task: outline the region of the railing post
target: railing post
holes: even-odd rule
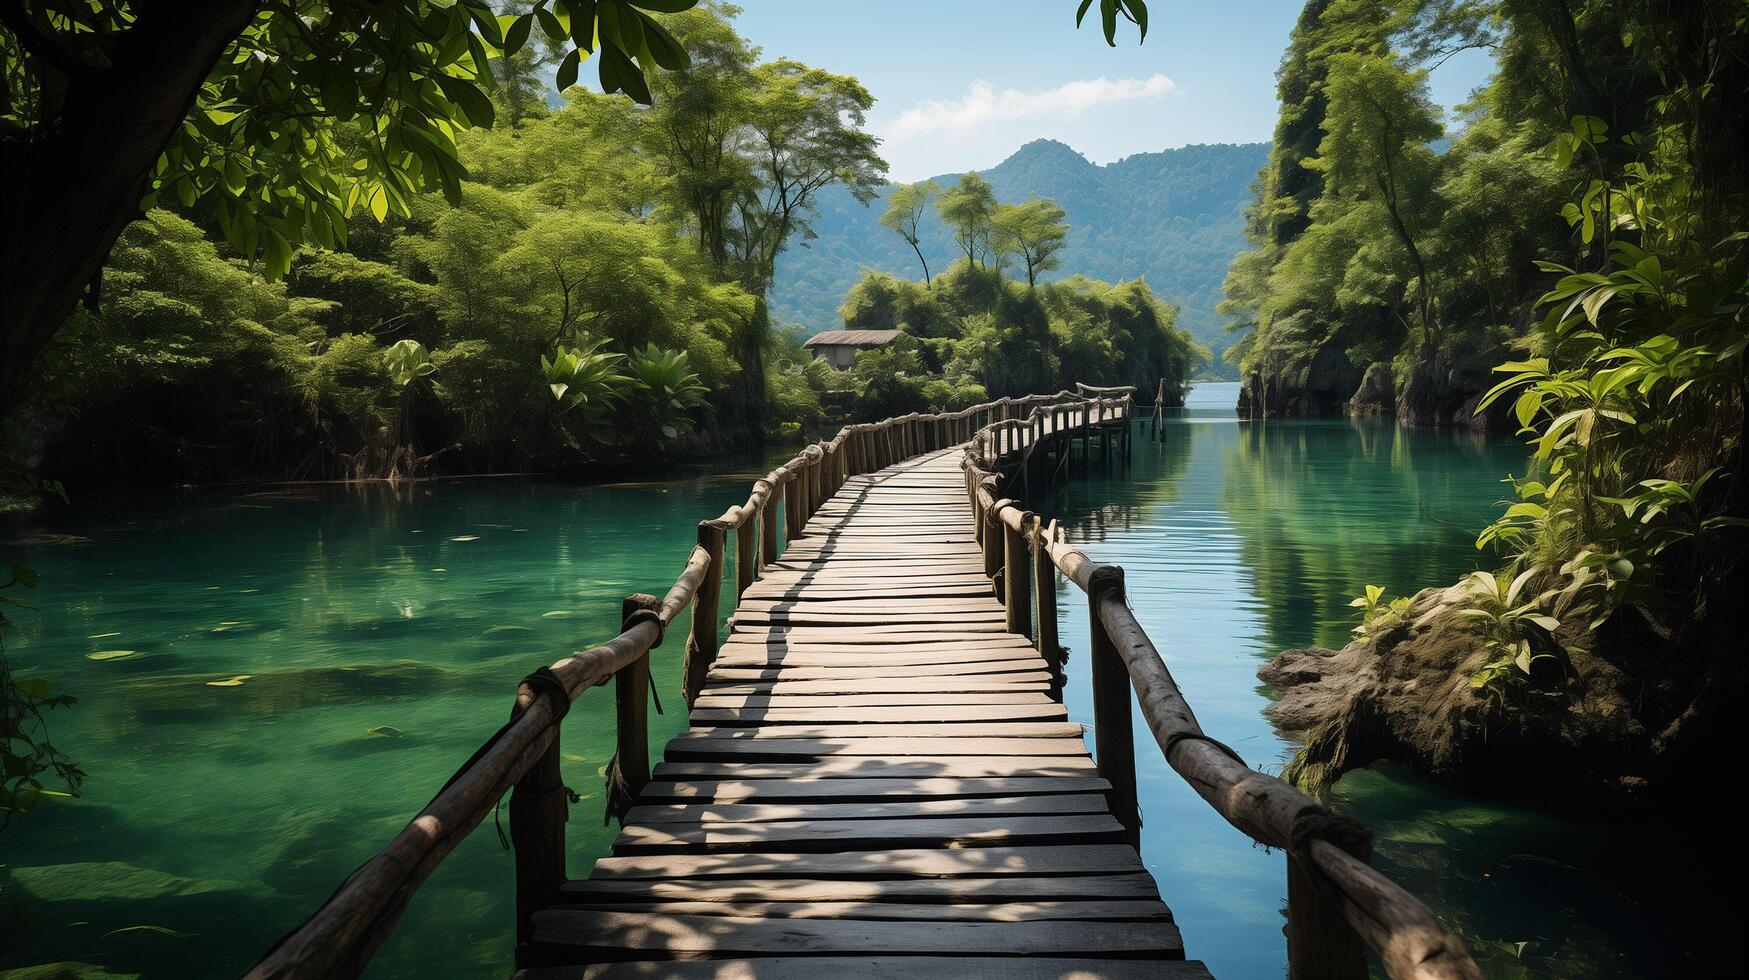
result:
[[[802,527],[801,512],[802,482],[803,472],[799,468],[789,474],[784,483],[784,511],[786,551],[789,543],[800,536]]]
[[[686,647],[683,681],[683,692],[686,703],[690,708],[700,691],[707,672],[717,653],[717,624],[722,577],[725,529],[714,521],[701,521],[698,526],[698,543],[709,556],[705,574],[695,594],[691,627]]]
[[[532,940],[534,932],[533,915],[552,904],[566,878],[565,824],[568,817],[568,798],[561,771],[560,728],[555,724],[552,739],[543,753],[515,784],[509,803],[509,832],[514,854],[517,933],[518,948]],[[516,712],[524,710],[541,694],[525,685],[519,687]]]
[[[1317,880],[1318,872],[1310,866],[1310,861],[1289,850],[1287,856],[1287,921],[1284,930],[1287,940],[1288,977],[1292,980],[1364,980],[1369,976],[1365,942],[1344,917],[1338,903]],[[1364,862],[1370,859],[1370,843],[1360,842],[1343,848]],[[1361,853],[1353,853],[1357,845]]]
[[[783,483],[771,487],[761,508],[760,519],[761,541],[761,573],[765,566],[775,562],[778,553],[777,548],[778,539],[776,521],[779,499],[783,491]]]
[[[607,773],[607,814],[622,819],[650,779],[647,703],[649,699],[649,655],[647,651],[615,673],[616,750]],[[658,598],[645,594],[631,594],[622,601],[622,632],[631,628],[637,612],[657,609]]]
[[[759,543],[757,537],[758,530],[756,519],[758,515],[756,511],[744,510],[740,514],[740,523],[736,529],[736,596],[737,602],[756,579],[759,566]]]
[[[984,573],[986,577],[994,580],[1003,567],[1004,530],[1000,515],[1004,508],[1011,505],[1011,501],[1005,499],[995,501],[987,510],[984,516],[985,522],[983,540]]]
[[[1035,517],[1031,512],[1022,512],[1018,529],[1003,521],[1005,627],[1009,633],[1031,637],[1030,559],[1027,538]]]
[[[1046,526],[1035,518],[1029,534],[1032,545],[1033,573],[1034,583],[1036,648],[1056,676],[1053,685],[1060,699],[1063,680],[1063,666],[1057,628],[1056,585],[1056,569],[1049,552],[1055,525]]]
[[[1124,602],[1125,592],[1123,568],[1104,564],[1092,570],[1086,593],[1090,617],[1090,664],[1095,740],[1095,760],[1100,773],[1113,787],[1107,794],[1113,816],[1123,825],[1128,843],[1139,846],[1140,821],[1133,733],[1131,683],[1126,664],[1103,623],[1100,610],[1106,601]]]

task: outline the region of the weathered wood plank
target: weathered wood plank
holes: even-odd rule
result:
[[[963,802],[984,797],[1008,797],[1025,793],[1028,800],[1043,800],[1053,796],[1106,792],[1110,784],[1098,776],[1055,775],[1049,776],[983,777],[844,778],[808,777],[788,779],[680,779],[649,783],[641,799],[648,801],[673,800],[711,800],[715,806],[740,801],[755,802],[813,800],[941,800]]]
[[[552,909],[535,914],[535,944],[564,946],[602,958],[640,958],[705,959],[735,955],[930,954],[1149,956],[1165,959],[1183,958],[1182,941],[1175,926],[1164,922],[891,922],[871,920],[762,919],[596,912],[577,909]]]
[[[727,902],[802,902],[809,901],[926,903],[939,906],[960,902],[1144,900],[1158,897],[1152,876],[1144,873],[1122,873],[1090,876],[1020,876],[872,879],[697,879],[693,878],[604,880],[596,879],[568,882],[561,888],[562,902],[662,901]]]
[[[715,824],[758,824],[850,820],[887,820],[911,818],[931,818],[974,817],[984,819],[1011,816],[1060,816],[1074,814],[1099,814],[1105,809],[1103,797],[1095,794],[1039,794],[1030,796],[876,802],[787,803],[783,804],[715,802],[707,803],[641,804],[628,812],[626,824],[697,827]]]
[[[1201,961],[1090,959],[1062,957],[996,957],[855,956],[736,959],[719,959],[665,963],[654,973],[648,963],[630,962],[523,970],[516,975],[521,980],[649,980],[656,976],[681,980],[818,980],[823,977],[854,977],[860,980],[914,980],[918,977],[950,977],[956,980],[1210,980],[1211,976]]]
[[[902,877],[1088,875],[1141,873],[1144,869],[1135,848],[1118,844],[1092,844],[1025,847],[923,848],[815,853],[681,854],[614,856],[599,859],[590,877],[607,879],[652,878],[898,878]]]

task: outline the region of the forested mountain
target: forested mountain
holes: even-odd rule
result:
[[[1245,245],[1243,210],[1251,201],[1251,185],[1268,156],[1269,144],[1199,145],[1131,156],[1108,165],[1096,165],[1062,142],[1040,139],[1022,147],[1001,164],[983,173],[1001,201],[1021,201],[1032,195],[1053,199],[1066,210],[1070,231],[1057,278],[1080,274],[1113,282],[1142,275],[1162,298],[1180,307],[1178,325],[1217,349],[1227,343],[1215,311],[1226,266]],[[838,305],[866,267],[920,279],[917,257],[903,240],[879,224],[890,187],[865,208],[838,187],[820,195],[816,238],[781,255],[772,296],[773,317],[801,324],[811,333],[838,326]],[[922,250],[933,271],[945,271],[958,250],[932,210],[921,225]],[[934,178],[943,188],[954,183],[958,174]]]

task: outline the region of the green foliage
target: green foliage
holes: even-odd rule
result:
[[[1545,611],[1542,597],[1531,597],[1527,588],[1538,573],[1538,569],[1525,569],[1508,582],[1487,571],[1472,572],[1462,582],[1468,605],[1456,614],[1481,626],[1490,659],[1473,673],[1470,679],[1471,686],[1499,691],[1506,688],[1523,689],[1531,680],[1537,663],[1559,659],[1551,651],[1555,646],[1554,634],[1561,624],[1559,619]]]
[[[880,220],[881,225],[897,233],[915,252],[921,265],[926,285],[931,281],[927,262],[920,247],[920,224],[939,192],[939,187],[931,180],[897,187],[889,197],[887,207]]]
[[[1068,230],[1063,207],[1048,199],[1033,199],[1018,205],[998,204],[991,215],[991,249],[998,256],[997,267],[1001,267],[1005,256],[1015,255],[1023,266],[1029,287],[1036,284],[1040,275],[1058,268],[1062,264],[1058,254],[1065,246]]]
[[[75,704],[78,699],[56,691],[52,682],[40,677],[16,678],[5,650],[6,633],[13,627],[6,610],[34,608],[11,590],[35,590],[39,580],[35,571],[14,563],[0,584],[0,830],[16,815],[31,813],[51,798],[64,798],[76,794],[85,773],[48,739],[45,712]],[[32,478],[15,474],[8,478],[6,490],[32,492],[41,489]],[[64,791],[44,783],[45,778],[66,787]]]
[[[404,339],[397,342],[383,353],[383,362],[392,382],[404,389],[409,388],[417,380],[431,375],[437,369],[424,345],[415,340]]]
[[[285,275],[300,244],[332,248],[346,243],[348,222],[360,210],[383,222],[392,214],[408,217],[419,193],[440,192],[455,201],[468,174],[456,144],[459,131],[492,125],[495,118],[493,61],[515,56],[527,45],[536,23],[558,53],[557,84],[562,91],[574,84],[581,59],[595,57],[603,90],[651,102],[646,71],[686,67],[686,51],[651,12],[674,13],[691,8],[697,0],[599,0],[589,3],[540,0],[514,14],[501,15],[485,0],[436,5],[414,0],[362,5],[299,0],[262,7],[209,71],[195,103],[154,169],[144,209],[163,203],[210,201],[226,238],[244,257],[258,258],[270,279]],[[144,28],[127,4],[106,1],[37,3],[8,23],[7,64],[20,66],[0,108],[0,126],[25,129],[56,118],[71,75],[111,66],[111,53],[125,49]]]
[[[661,349],[650,345],[632,352],[626,361],[628,375],[625,418],[640,438],[660,447],[671,443],[693,427],[692,412],[703,405],[708,388],[698,383],[698,375],[691,370],[687,353]]]
[[[624,355],[600,351],[603,341],[595,341],[576,348],[557,348],[551,360],[542,354],[541,367],[553,396],[566,412],[576,411],[593,428],[619,400],[629,379],[617,369]]]
[[[981,265],[988,252],[992,218],[997,202],[989,182],[974,171],[961,176],[956,184],[941,194],[936,203],[936,208],[942,222],[951,229],[956,243],[965,255],[968,262]]]
[[[1364,637],[1380,629],[1389,627],[1401,622],[1411,603],[1411,598],[1406,596],[1384,601],[1384,588],[1370,584],[1365,586],[1364,594],[1351,600],[1348,605],[1361,610],[1360,623],[1351,630],[1356,637]]]
[[[962,260],[937,277],[932,287],[880,273],[869,272],[846,296],[841,311],[847,329],[901,330],[904,349],[915,352],[919,371],[940,375],[944,384],[906,401],[895,397],[891,403],[915,403],[919,398],[936,407],[958,399],[970,384],[997,396],[1059,389],[1089,379],[1132,384],[1149,391],[1163,378],[1169,388],[1181,389],[1210,355],[1175,326],[1176,309],[1158,299],[1142,279],[1111,285],[1079,276],[1031,287],[1004,279],[997,270],[982,268]],[[863,372],[872,352],[859,354],[855,373]],[[908,362],[894,369],[911,370]]]

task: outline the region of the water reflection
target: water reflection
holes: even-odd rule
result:
[[[1370,582],[1398,595],[1453,580],[1480,561],[1473,535],[1491,517],[1503,475],[1523,467],[1523,451],[1509,440],[1487,442],[1467,432],[1399,429],[1375,422],[1296,420],[1241,423],[1233,418],[1234,385],[1204,385],[1166,426],[1163,442],[1151,442],[1138,430],[1130,473],[1099,474],[1062,486],[1047,508],[1092,555],[1125,566],[1130,601],[1208,731],[1232,745],[1252,764],[1276,772],[1292,750],[1260,715],[1269,694],[1254,677],[1260,663],[1283,648],[1344,643],[1355,612],[1346,604]],[[1375,828],[1376,864],[1426,900],[1467,938],[1488,975],[1508,977],[1709,976],[1718,963],[1724,903],[1703,901],[1708,859],[1671,844],[1649,849],[1623,846],[1631,840],[1682,841],[1670,828],[1551,815],[1438,790],[1399,770],[1380,767],[1350,774],[1332,790],[1333,801]],[[1151,743],[1137,749],[1144,815],[1143,854],[1185,931],[1188,952],[1223,977],[1281,977],[1286,963],[1279,918],[1285,891],[1282,857],[1253,848],[1178,779]],[[1061,592],[1062,634],[1069,645],[1085,643],[1087,610],[1077,589]],[[1084,658],[1074,658],[1066,697],[1075,720],[1092,722]]]

